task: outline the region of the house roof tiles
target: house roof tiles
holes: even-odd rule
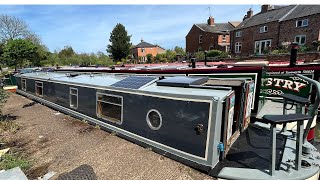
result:
[[[202,23],[198,24],[194,24],[197,26],[201,29],[206,32],[217,33],[221,33],[233,30],[234,27],[228,23],[216,23],[212,26],[209,25],[205,23]]]
[[[236,30],[254,26],[263,24],[276,21],[284,21],[293,19],[297,18],[311,15],[320,13],[320,6],[318,5],[290,5],[288,6],[275,6],[274,9],[268,11],[263,13],[258,13],[250,18],[248,18],[241,22],[235,29]]]

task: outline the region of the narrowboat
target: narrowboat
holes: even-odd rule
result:
[[[137,68],[137,67],[112,69],[108,68],[63,68],[55,70],[58,72],[81,72],[102,73],[131,74],[169,76],[173,75],[194,76],[206,76],[210,78],[227,78],[231,79],[238,78],[251,78],[254,82],[252,109],[251,118],[260,119],[266,114],[264,109],[268,109],[270,107],[278,107],[271,110],[275,114],[282,114],[282,103],[277,103],[282,99],[281,94],[288,93],[308,98],[310,100],[314,99],[314,95],[312,95],[312,85],[294,76],[295,73],[301,74],[317,81],[320,81],[320,65],[316,63],[304,64],[298,64],[294,67],[290,67],[285,65],[277,66],[270,66],[260,65],[254,62],[250,62],[251,64],[247,63],[243,65],[235,64],[231,64],[228,66],[224,66],[221,68],[217,66],[209,67],[204,66],[186,67],[185,65],[167,66],[165,67],[161,66],[143,67]],[[312,142],[315,137],[315,131],[316,119],[314,120],[308,135],[308,141]]]
[[[16,76],[18,93],[60,111],[99,126],[109,132],[114,132],[119,136],[166,156],[207,173],[212,176],[225,179],[318,179],[319,174],[320,154],[314,146],[304,139],[303,120],[311,121],[319,105],[320,86],[318,82],[304,76],[296,77],[315,85],[317,93],[313,108],[309,110],[309,115],[300,114],[266,115],[260,120],[256,122],[250,122],[251,110],[254,110],[253,100],[248,102],[246,98],[254,97],[253,92],[255,85],[252,78],[239,78],[232,81],[215,77],[202,76],[198,75],[192,76],[133,75],[126,75],[107,73],[72,73],[34,72]],[[291,122],[297,122],[297,130],[288,130],[276,128],[276,124],[285,124]]]

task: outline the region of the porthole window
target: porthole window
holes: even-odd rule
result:
[[[162,117],[159,111],[155,109],[150,109],[152,110],[149,110],[146,116],[147,123],[149,127],[153,130],[157,130],[161,128],[162,122]]]

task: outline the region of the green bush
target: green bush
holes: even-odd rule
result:
[[[298,52],[302,52],[300,53],[311,51],[311,48],[309,46],[303,45],[299,47]]]
[[[207,57],[211,57],[224,58],[228,56],[228,53],[223,51],[217,50],[211,50],[207,52]]]

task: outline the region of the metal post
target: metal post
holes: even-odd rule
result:
[[[303,129],[304,129],[303,125],[303,121],[298,121],[297,124],[297,134],[296,139],[297,137],[296,142],[296,149],[295,164],[295,168],[297,171],[301,170],[301,160],[302,152],[303,136]]]
[[[287,108],[286,110],[287,103],[287,99],[284,98],[283,101],[283,115],[286,115],[287,113]],[[284,123],[283,125],[283,129],[282,127],[283,132],[286,132],[287,130],[287,123]]]
[[[207,66],[207,50],[205,50],[204,55],[205,53],[204,65]]]
[[[291,44],[291,50],[290,61],[290,65],[288,66],[292,67],[296,66],[297,55],[298,47],[298,43],[294,42]]]
[[[276,124],[272,124],[270,125],[271,131],[270,130],[271,134],[270,144],[271,150],[271,158],[270,171],[270,175],[273,176],[275,175],[275,166],[276,162],[275,164],[276,158]]]

